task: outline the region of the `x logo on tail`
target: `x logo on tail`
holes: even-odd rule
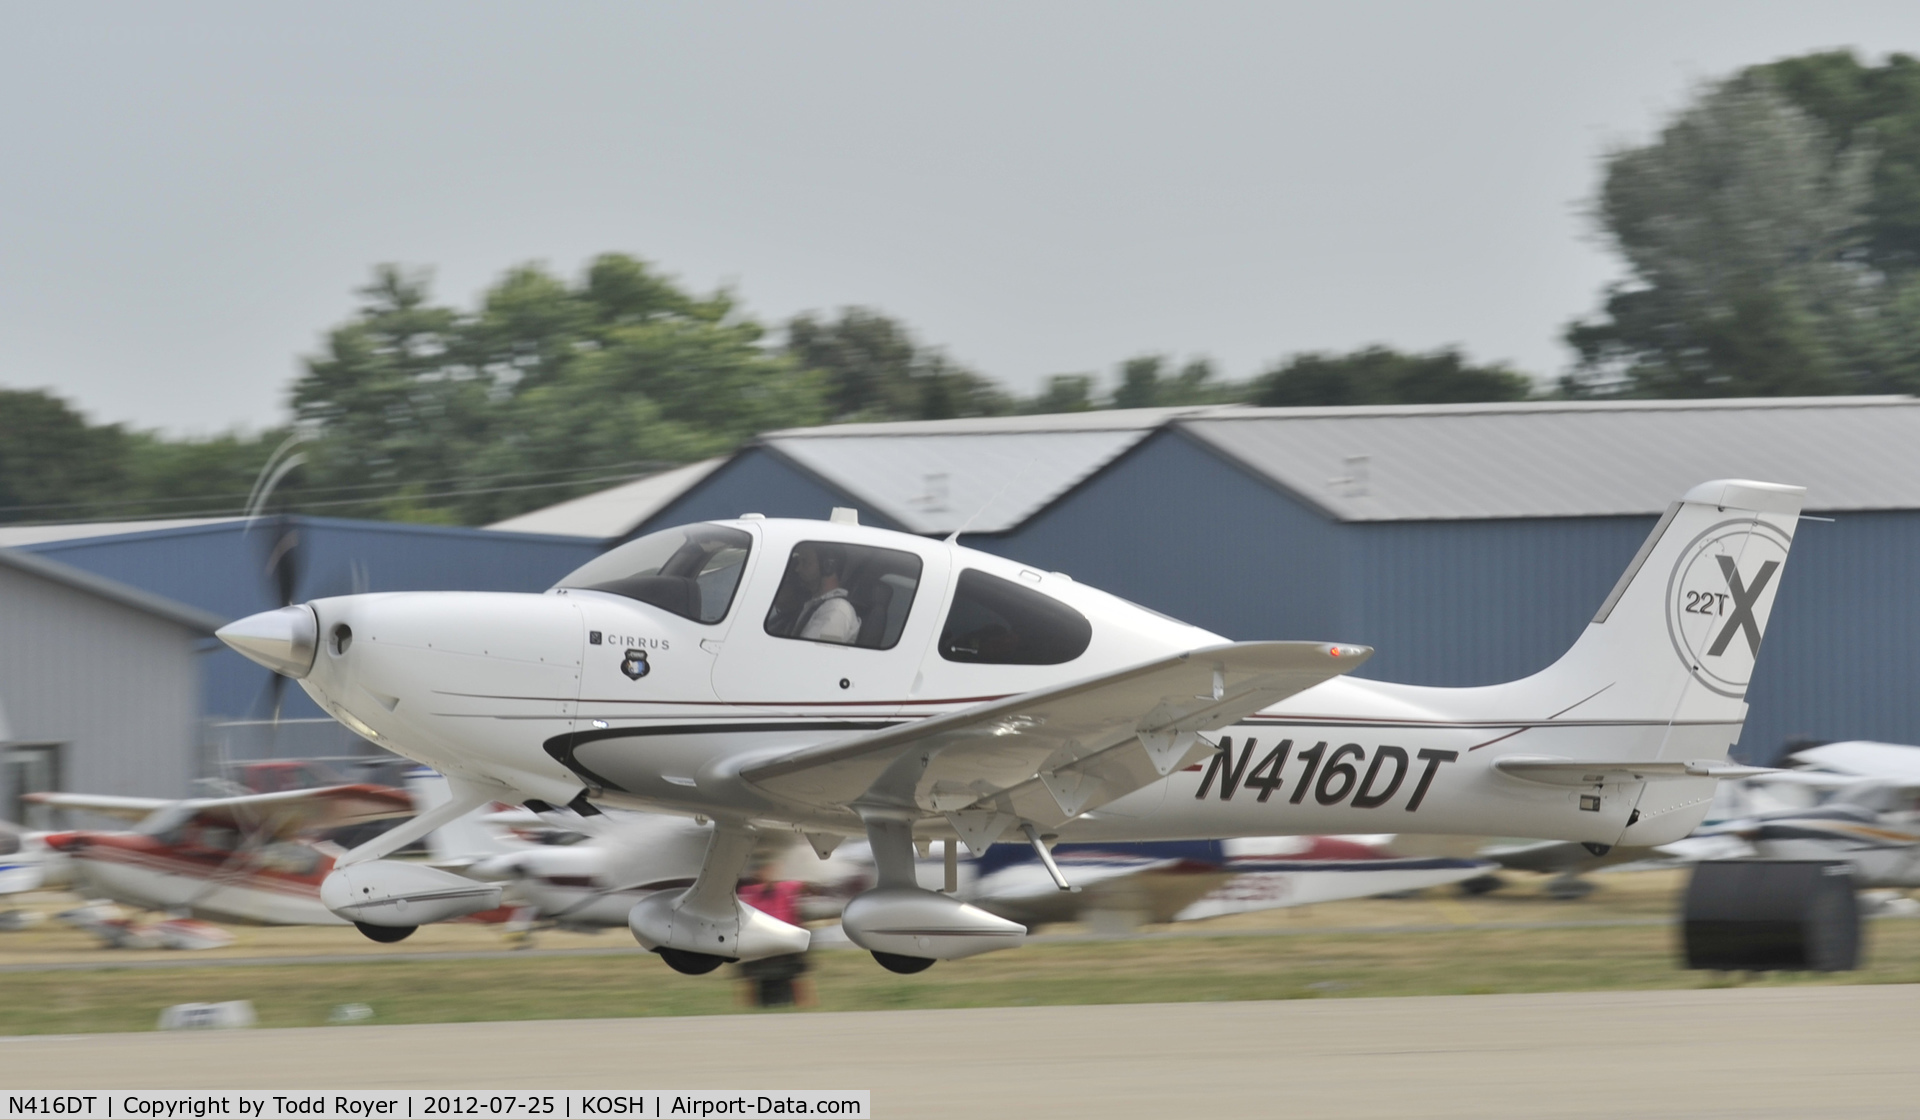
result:
[[[1743,632],[1755,657],[1761,641],[1761,633],[1753,613],[1753,606],[1779,567],[1779,561],[1768,560],[1761,566],[1751,589],[1744,587],[1733,557],[1722,554],[1716,557],[1730,591],[1734,606],[1725,626],[1707,652],[1709,656],[1720,656],[1729,644],[1736,630]]]

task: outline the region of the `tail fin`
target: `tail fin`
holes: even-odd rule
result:
[[[1783,573],[1804,496],[1804,488],[1724,479],[1697,486],[1667,510],[1579,640],[1562,658],[1534,676],[1503,686],[1505,700],[1545,717],[1535,728],[1555,727],[1551,740],[1536,732],[1528,739],[1562,758],[1594,767],[1591,779],[1617,792],[1633,808],[1619,819],[1625,826],[1613,844],[1644,845],[1672,842],[1689,833],[1706,813],[1718,783],[1712,773],[1738,739],[1747,712],[1746,692]],[[1643,781],[1649,774],[1617,772],[1621,763],[1684,765],[1686,775]],[[1590,808],[1616,800],[1596,785]],[[1500,759],[1504,770],[1522,760]]]
[[[1672,725],[1658,760],[1723,758],[1746,716],[1745,696],[1796,529],[1805,488],[1740,480],[1722,480],[1697,485],[1666,511],[1576,644],[1552,666],[1516,685],[1573,703],[1566,719],[1662,720]]]

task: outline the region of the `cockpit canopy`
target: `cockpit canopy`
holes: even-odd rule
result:
[[[941,602],[942,596],[919,596],[923,561],[912,551],[841,541],[801,539],[787,547],[763,630],[774,637],[887,650],[898,644],[917,598]],[[555,588],[602,591],[631,598],[710,626],[725,620],[738,591],[754,539],[747,531],[725,525],[702,523],[652,533],[607,552],[562,579]],[[1088,619],[1070,605],[1020,582],[966,566],[954,575],[953,591],[937,644],[938,655],[950,662],[1007,665],[1058,665],[1078,659],[1089,647],[1093,629]]]
[[[736,594],[752,543],[751,535],[741,530],[715,524],[695,524],[656,532],[617,547],[584,565],[555,584],[556,588],[603,591],[632,598],[694,621],[711,625],[724,619]]]

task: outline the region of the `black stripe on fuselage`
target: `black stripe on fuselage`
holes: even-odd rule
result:
[[[574,755],[581,746],[608,740],[673,735],[700,735],[751,732],[838,731],[871,731],[895,726],[899,720],[871,721],[814,720],[805,722],[698,724],[687,724],[626,728],[611,728],[569,732],[550,738],[543,743],[543,750],[591,787],[618,792],[632,792],[581,764]]]

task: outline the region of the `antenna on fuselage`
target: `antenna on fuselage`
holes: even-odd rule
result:
[[[969,528],[989,508],[994,505],[1019,476],[1017,474],[1008,479],[996,493],[984,503],[964,522],[949,535],[945,538],[943,543],[950,545],[956,544],[959,536]],[[1028,460],[1030,465],[1035,460]]]

